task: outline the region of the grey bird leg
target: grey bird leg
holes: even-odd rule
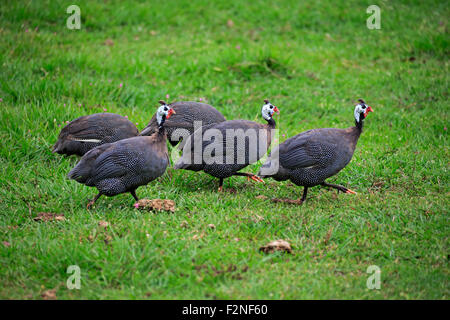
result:
[[[218,192],[222,192],[223,188],[223,178],[219,178],[219,185]]]
[[[103,193],[100,193],[96,195],[93,200],[90,200],[87,205],[87,210],[90,210],[91,206],[95,204],[95,203],[102,194]]]
[[[131,192],[130,190],[131,195],[133,196],[136,201],[140,201],[139,200],[136,194],[136,190],[132,190]]]
[[[346,193],[353,194],[357,194],[356,192],[340,185],[331,184],[329,183],[323,182],[321,185],[323,186],[330,187],[334,188],[338,190],[338,192],[340,191]]]
[[[238,176],[246,176],[248,178],[258,182],[265,182],[262,179],[255,175],[249,173],[237,172],[238,173],[234,173],[233,175]]]
[[[306,199],[307,195],[308,187],[305,186],[304,189],[303,194],[301,199],[301,203],[303,203]]]

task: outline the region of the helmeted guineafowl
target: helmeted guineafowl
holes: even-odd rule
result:
[[[166,121],[165,126],[169,141],[173,146],[177,145],[182,140],[194,132],[194,121],[199,121],[199,126],[203,126],[222,122],[226,120],[224,116],[220,112],[210,105],[203,103],[188,101],[179,101],[168,105],[175,110],[176,114],[170,120]],[[148,125],[141,131],[140,135],[150,135],[158,129],[156,118],[156,115],[154,115]],[[181,129],[176,133],[179,133],[174,135],[175,129]],[[167,104],[161,100],[160,103],[163,105]]]
[[[361,98],[354,110],[355,126],[346,129],[326,128],[308,130],[288,139],[273,150],[269,158],[259,171],[258,175],[264,178],[271,177],[278,181],[288,180],[289,178],[295,185],[304,186],[304,191],[301,199],[301,203],[305,201],[309,187],[320,185],[331,187],[346,193],[355,193],[355,192],[342,186],[326,183],[326,179],[336,174],[346,166],[350,161],[352,157],[363,127],[363,121],[367,116],[369,112],[373,112],[372,108],[365,103]]]
[[[87,208],[89,209],[101,195],[112,196],[123,193],[130,192],[137,201],[138,199],[135,192],[138,187],[146,184],[162,175],[165,171],[169,162],[167,150],[167,135],[164,129],[164,122],[173,114],[175,114],[174,110],[164,105],[158,108],[157,115],[157,121],[159,125],[158,131],[149,136],[139,136],[101,145],[91,150],[84,155],[76,166],[72,169],[68,175],[69,178],[88,186],[96,187],[99,192],[95,198],[89,202]]]
[[[99,113],[80,117],[72,121],[63,128],[59,134],[58,139],[53,148],[54,153],[83,156],[88,151],[102,144],[114,142],[124,139],[137,136],[139,132],[135,125],[130,121],[126,117],[111,113]]]
[[[275,130],[275,122],[272,117],[275,112],[279,113],[278,107],[272,105],[268,100],[264,100],[264,104],[262,108],[262,116],[268,123],[264,124],[246,120],[231,120],[203,127],[195,131],[187,140],[183,149],[183,153],[174,166],[175,169],[182,169],[196,171],[203,171],[211,175],[220,179],[219,186],[219,191],[222,191],[223,179],[232,176],[246,176],[256,181],[263,181],[253,174],[237,172],[250,164],[259,160],[267,151],[270,145]]]

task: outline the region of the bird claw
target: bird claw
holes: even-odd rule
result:
[[[87,210],[90,210],[92,206],[93,206],[95,202],[91,200],[92,201],[89,201],[86,207]]]
[[[250,178],[251,179],[257,182],[263,182],[264,184],[264,180],[259,177],[255,175],[250,175],[252,176],[248,176],[248,182]]]
[[[221,185],[218,189],[218,192],[222,192],[223,191],[223,187]]]
[[[357,192],[354,191],[349,189],[346,189],[345,193],[351,194],[355,194],[356,196]]]

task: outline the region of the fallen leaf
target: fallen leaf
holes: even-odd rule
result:
[[[233,20],[229,19],[227,22],[227,26],[230,28],[231,28],[235,25],[234,24]]]
[[[188,222],[187,221],[183,221],[180,225],[180,227],[185,228],[189,227],[188,226]]]
[[[254,222],[259,222],[265,219],[263,217],[258,215],[259,214],[254,214],[256,215],[252,216],[251,220]]]
[[[283,203],[293,204],[300,205],[302,204],[302,201],[300,199],[292,200],[294,199],[278,198],[274,198],[270,200],[273,202],[278,203],[278,202]]]
[[[324,244],[327,245],[332,234],[333,228],[332,226],[328,231],[326,235],[324,240]]]
[[[51,290],[47,290],[42,293],[41,296],[44,300],[55,300],[57,299],[56,294],[56,289],[49,289]]]
[[[52,221],[62,221],[66,220],[64,216],[64,214],[58,214],[47,212],[41,212],[34,218],[32,219],[35,221],[45,221],[43,222]]]
[[[109,225],[110,224],[106,221],[99,221],[98,225],[101,227],[103,227],[104,229],[108,229],[107,228]]]
[[[263,195],[259,195],[254,198],[264,200],[268,198],[267,196]]]
[[[10,247],[11,245],[12,244],[6,241],[3,241],[3,245],[6,247]]]
[[[269,243],[265,246],[260,247],[259,250],[259,251],[263,251],[265,253],[272,253],[276,251],[283,251],[288,253],[292,253],[292,249],[290,244],[287,241],[283,240],[276,240]]]
[[[165,199],[155,199],[151,200],[147,199],[142,199],[133,205],[137,208],[143,210],[149,210],[166,211],[175,212],[175,203],[173,200]]]
[[[111,39],[109,38],[105,40],[104,45],[110,46],[114,46],[114,41]]]
[[[110,235],[106,235],[104,241],[105,244],[107,245],[111,242],[112,238]]]
[[[213,224],[208,224],[208,227],[212,229],[215,229],[215,225]]]

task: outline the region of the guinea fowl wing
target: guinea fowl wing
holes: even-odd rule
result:
[[[112,146],[112,143],[108,143],[99,146],[91,150],[85,154],[74,168],[69,172],[68,177],[69,179],[73,179],[81,183],[87,183],[88,179],[92,177],[93,170],[95,170],[96,166],[96,160],[107,150]]]
[[[171,138],[173,131],[178,128],[182,128],[187,129],[191,134],[194,127],[193,121],[202,121],[204,125],[221,122],[226,120],[222,114],[215,108],[207,104],[189,101],[180,101],[168,105],[173,108],[176,112],[173,116],[164,123],[164,127],[167,129],[169,138]],[[156,132],[158,127],[155,114],[145,128],[141,131],[140,135],[145,136],[150,135],[154,132]]]
[[[186,140],[186,143],[183,149],[183,157],[174,165],[175,169],[180,169],[201,170],[200,165],[194,165],[195,153],[197,151],[202,153],[197,155],[197,159],[203,159],[202,164],[209,161],[202,156],[213,159],[216,157],[216,150],[220,150],[223,155],[223,161],[227,161],[226,157],[234,154],[234,163],[239,155],[245,156],[245,164],[252,163],[256,161],[265,153],[270,142],[270,137],[268,137],[267,145],[264,150],[259,150],[260,144],[259,140],[261,139],[259,130],[267,128],[263,125],[255,122],[244,120],[232,120],[215,124],[207,125],[200,128]],[[251,141],[252,132],[248,129],[254,130],[256,141]],[[227,132],[235,135],[233,141],[227,136]],[[249,151],[251,147],[256,147],[255,151],[252,155]],[[247,134],[250,136],[245,137],[245,141],[240,140]],[[197,147],[201,144],[201,148]]]
[[[153,140],[152,137],[134,137],[116,142],[111,147],[98,157],[95,163],[95,168],[93,172],[97,180],[101,180],[111,178],[117,178],[132,173],[144,176],[148,171],[152,169],[151,166],[145,166],[149,159],[158,159],[162,158],[167,159],[167,155],[159,150],[155,145],[147,142]]]
[[[280,145],[279,152],[280,165],[288,169],[293,169],[311,167],[322,165],[323,166],[332,162],[336,155],[337,143],[331,139],[323,139],[323,136],[317,131],[310,130],[302,134],[295,136],[284,143]]]

